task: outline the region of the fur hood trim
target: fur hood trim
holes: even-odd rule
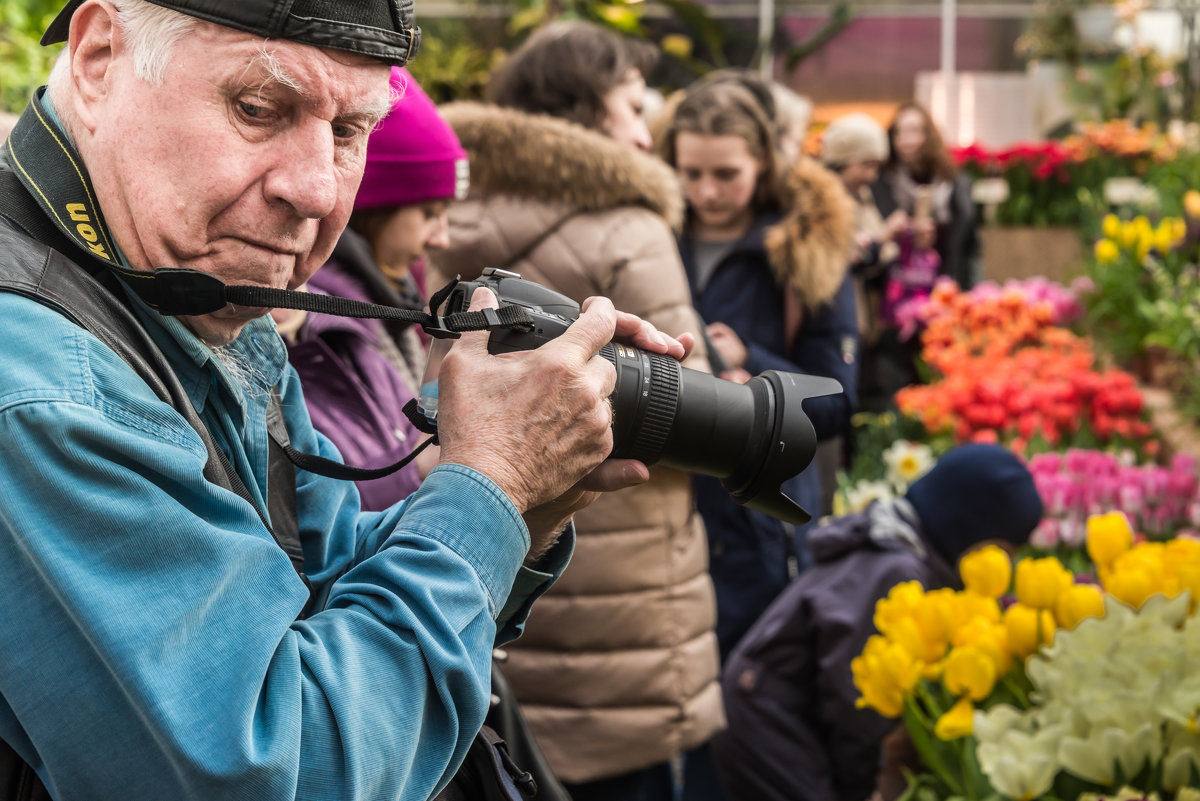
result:
[[[586,211],[600,211],[632,205],[644,206],[664,217],[674,230],[679,231],[684,217],[684,198],[674,171],[659,159],[572,122],[482,103],[461,101],[439,107],[470,156],[470,178],[472,194],[503,194],[561,202]]]
[[[856,220],[853,201],[839,177],[809,157],[801,157],[789,172],[784,183],[786,212],[782,220],[766,230],[765,241],[769,261],[779,280],[795,289],[800,295],[806,308],[815,309],[831,301],[844,281],[854,251]]]

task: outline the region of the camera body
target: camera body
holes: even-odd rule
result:
[[[659,463],[683,470],[717,477],[736,502],[794,524],[807,523],[812,517],[779,489],[782,483],[807,467],[816,451],[816,434],[801,405],[806,398],[841,393],[841,385],[833,379],[770,370],[742,385],[683,367],[672,358],[618,343],[608,343],[598,354],[614,365],[618,379],[612,394],[614,457],[638,459],[649,465]],[[516,305],[523,308],[533,323],[491,331],[488,352],[502,353],[534,349],[561,335],[579,316],[579,305],[572,299],[511,272],[488,267],[476,281],[460,281],[450,290],[445,306],[446,315],[467,310],[473,292],[484,287],[494,292],[501,306]],[[436,339],[419,404],[428,419],[436,419],[436,382],[429,380],[450,341]]]

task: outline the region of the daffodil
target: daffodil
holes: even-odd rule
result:
[[[1054,557],[1021,559],[1017,564],[1015,571],[1015,593],[1019,603],[1039,609],[1053,609],[1061,592],[1074,583],[1074,576]]]
[[[989,598],[998,598],[1008,590],[1012,579],[1012,566],[1011,559],[1005,551],[996,545],[987,545],[963,556],[959,564],[959,572],[967,591]]]
[[[860,481],[853,487],[847,490],[845,494],[846,502],[846,507],[851,514],[863,511],[874,501],[881,500],[889,500],[895,497],[895,493],[886,481],[873,481],[864,479]]]
[[[910,442],[905,440],[898,440],[883,452],[882,459],[887,468],[887,476],[889,481],[902,491],[930,470],[935,463],[932,451],[928,445]]]

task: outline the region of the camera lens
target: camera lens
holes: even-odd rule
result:
[[[782,482],[800,472],[811,462],[816,448],[816,433],[801,406],[807,398],[841,392],[841,385],[834,379],[768,371],[742,385],[682,367],[670,358],[610,342],[599,353],[616,367],[617,381],[611,397],[614,410],[614,457],[639,459],[648,465],[658,463],[686,471],[717,477],[737,502],[794,524],[806,523],[812,517],[779,490]]]

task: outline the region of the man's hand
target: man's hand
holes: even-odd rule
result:
[[[535,350],[492,355],[487,352],[488,332],[465,332],[443,361],[439,376],[439,435],[442,461],[466,465],[480,471],[497,484],[524,515],[532,537],[531,558],[543,553],[575,512],[592,502],[599,492],[623,488],[649,480],[648,467],[634,460],[605,460],[612,448],[612,409],[608,399],[617,380],[613,366],[595,353],[614,336],[643,349],[683,359],[695,344],[690,335],[674,340],[634,315],[616,312],[606,298],[589,298],[582,306],[581,316],[564,334]],[[499,305],[489,290],[478,290],[472,295],[471,310]]]

